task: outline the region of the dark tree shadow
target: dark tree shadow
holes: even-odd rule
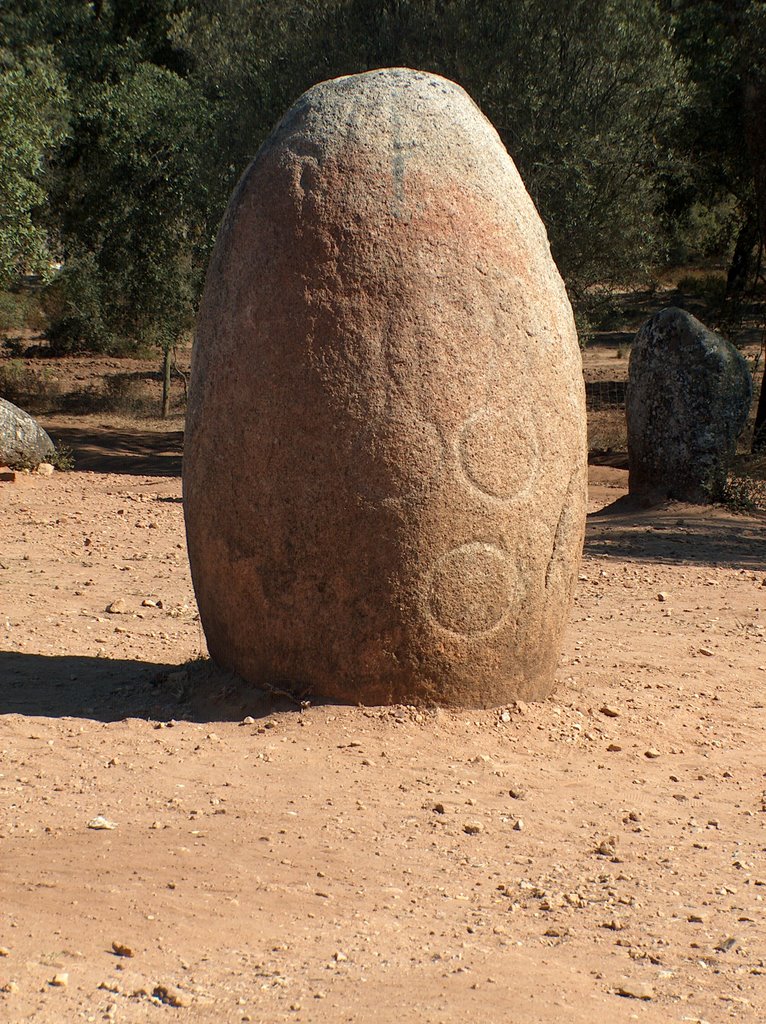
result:
[[[206,660],[197,660],[180,665],[66,655],[52,656],[19,652],[0,652],[0,713],[57,718],[67,717],[84,718],[105,722],[134,718],[156,721],[184,720],[197,721],[241,721],[247,714],[256,719],[281,710],[300,710],[300,702],[253,686]]]
[[[611,450],[590,450],[588,454],[588,462],[589,466],[598,466],[626,470],[629,468],[629,464],[627,451],[616,451]]]
[[[766,570],[766,515],[735,516],[716,506],[705,507],[684,505],[672,502],[647,507],[638,500],[628,495],[588,516],[585,551],[589,555],[662,563],[735,567],[757,572]]]
[[[588,338],[587,344],[589,349],[606,348],[626,348],[634,341],[636,332],[635,330],[627,329],[605,329],[594,331]]]
[[[115,429],[105,426],[95,431],[91,428],[70,427],[52,428],[50,432],[55,443],[61,443],[72,452],[75,469],[79,471],[152,476],[180,477],[181,472],[184,431],[158,432],[139,432]]]

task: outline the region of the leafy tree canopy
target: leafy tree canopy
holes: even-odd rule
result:
[[[45,271],[51,258],[50,240],[44,224],[37,220],[37,213],[47,200],[46,182],[49,156],[65,137],[67,126],[67,91],[49,49],[43,47],[15,53],[0,49],[0,284],[6,284],[25,271]]]
[[[602,287],[635,281],[645,268],[662,262],[669,246],[692,248],[687,236],[707,237],[697,248],[722,252],[734,244],[752,260],[766,172],[760,172],[757,105],[759,82],[766,81],[765,0],[340,0],[16,0],[0,8],[0,198],[0,272],[6,276],[42,263],[53,245],[66,264],[53,340],[62,349],[80,346],[123,348],[139,343],[169,346],[189,325],[217,224],[236,181],[282,113],[300,93],[318,80],[381,66],[406,65],[436,72],[460,81],[496,125],[547,225],[553,251],[577,309],[588,312]]]
[[[212,12],[203,5],[189,8],[175,23],[175,40],[195,56],[195,74],[218,105],[218,165],[213,172],[214,192],[224,197],[279,115],[301,91],[320,79],[398,64],[436,71],[461,83],[493,121],[516,162],[548,228],[555,257],[576,301],[584,304],[593,285],[632,277],[661,253],[660,178],[669,171],[666,140],[684,93],[668,38],[667,20],[654,0],[517,0],[512,5],[491,0],[331,0],[322,3],[300,0],[271,4],[226,0]]]

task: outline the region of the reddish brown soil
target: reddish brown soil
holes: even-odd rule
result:
[[[133,424],[98,429],[96,420],[45,423],[84,455],[76,472],[0,485],[0,1019],[7,1022],[124,1021],[463,1023],[761,1022],[766,1016],[765,838],[766,537],[763,520],[675,505],[648,512],[625,506],[625,471],[593,467],[586,557],[554,697],[540,704],[477,713],[408,708],[306,707],[237,687],[206,664],[186,562],[180,494],[180,435]],[[117,825],[112,830],[87,827],[99,814]],[[111,943],[127,946],[134,956],[117,956]]]

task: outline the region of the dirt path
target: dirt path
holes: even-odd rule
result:
[[[766,534],[762,520],[675,506],[648,514],[616,506],[591,516],[580,586],[554,698],[540,704],[483,712],[320,706],[301,711],[254,693],[231,694],[226,679],[196,659],[204,652],[185,557],[176,440],[149,438],[138,453],[129,446],[108,472],[80,472],[0,486],[0,1020],[59,1024],[64,1021],[369,1022],[499,1022],[761,1022],[766,1016],[765,847]],[[625,472],[594,467],[590,502],[594,513],[624,495]],[[112,942],[129,947],[133,957],[115,955]],[[88,828],[101,815],[117,827]]]

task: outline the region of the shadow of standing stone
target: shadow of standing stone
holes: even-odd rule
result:
[[[737,439],[746,422],[752,398],[752,380],[746,362],[734,346],[685,311],[671,306],[650,318],[638,332],[631,351],[626,409],[627,419],[630,493],[658,500],[669,498],[697,503],[713,502],[722,496]]]

